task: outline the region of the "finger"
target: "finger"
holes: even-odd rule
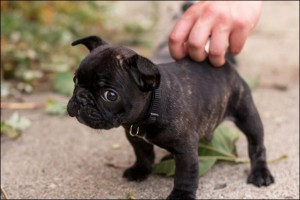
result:
[[[195,7],[196,6],[191,6],[182,16],[176,24],[170,34],[169,39],[169,50],[172,57],[177,60],[183,58],[186,54],[184,44],[188,38],[190,32],[197,18],[197,17],[194,11]]]
[[[211,37],[210,47],[208,55],[210,61],[213,66],[218,67],[219,67],[225,64],[225,56],[228,45],[229,35],[229,28],[228,30],[225,26],[223,29],[217,28],[213,30]]]
[[[207,55],[205,51],[205,46],[208,40],[211,30],[212,24],[213,24],[211,19],[201,19],[199,18],[195,24],[193,28],[190,33],[188,40],[188,53],[191,58],[196,61],[203,61],[206,57]]]
[[[247,38],[248,32],[239,30],[235,30],[230,34],[229,41],[230,44],[229,49],[230,53],[234,55],[239,54],[242,49],[245,43]]]

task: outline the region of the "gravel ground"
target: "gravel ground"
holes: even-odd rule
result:
[[[134,154],[121,128],[105,131],[95,131],[80,124],[70,117],[47,116],[42,110],[18,111],[31,120],[32,124],[18,140],[11,140],[1,136],[1,186],[6,192],[9,199],[36,199],[49,198],[72,199],[114,199],[127,198],[129,193],[137,198],[158,199],[165,198],[169,193],[173,184],[173,179],[152,175],[145,181],[140,183],[128,182],[122,178],[122,173],[125,167],[130,166],[134,161]],[[265,127],[265,142],[267,150],[268,159],[273,159],[287,153],[288,158],[268,165],[276,179],[276,183],[268,187],[259,188],[246,184],[247,173],[249,172],[249,164],[239,164],[219,163],[204,176],[200,178],[197,198],[204,199],[219,199],[223,198],[238,199],[299,199],[299,2],[279,2],[264,2],[263,15],[257,27],[249,39],[243,51],[237,58],[241,75],[247,79],[252,79],[260,75],[260,86],[254,91],[253,95]],[[28,101],[43,101],[51,96],[66,103],[68,99],[51,93],[39,93],[23,97]],[[246,141],[242,133],[237,145],[239,157],[247,158]],[[157,62],[169,60],[165,49],[160,55],[153,58]],[[165,154],[164,150],[156,148],[157,161]],[[1,119],[7,118],[12,111],[1,110]]]

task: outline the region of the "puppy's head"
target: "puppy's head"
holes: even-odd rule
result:
[[[71,45],[83,44],[90,50],[90,54],[84,58],[79,67],[75,73],[74,80],[75,86],[73,95],[69,101],[67,108],[69,115],[77,118],[79,122],[96,129],[108,129],[119,126],[123,124],[134,123],[147,109],[149,97],[152,91],[159,86],[160,76],[157,66],[147,59],[139,55],[132,50],[121,46],[110,45],[97,36],[90,36],[74,41]]]

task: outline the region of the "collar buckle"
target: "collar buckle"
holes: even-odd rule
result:
[[[129,134],[134,137],[134,136],[138,136],[139,130],[139,126],[137,127],[135,132],[133,134],[133,126],[135,125],[131,125],[130,127]]]

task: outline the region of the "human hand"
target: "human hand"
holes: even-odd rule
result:
[[[262,3],[259,1],[202,1],[191,6],[181,17],[176,24],[169,36],[169,48],[171,56],[176,60],[182,59],[184,56],[189,55],[194,61],[203,61],[208,56],[211,63],[215,66],[222,66],[225,62],[225,55],[228,46],[229,48],[229,52],[234,55],[238,54],[242,50],[248,35],[256,25],[260,16]],[[205,46],[210,37],[210,45],[208,55],[205,51]]]

